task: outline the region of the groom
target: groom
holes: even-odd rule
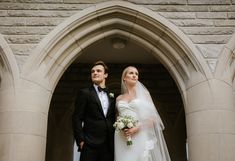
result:
[[[114,131],[113,124],[115,120],[115,102],[114,95],[107,91],[105,82],[108,75],[108,69],[104,62],[100,61],[94,63],[91,69],[91,74],[92,86],[88,88],[83,89],[78,92],[75,104],[75,110],[73,116],[73,127],[74,135],[76,142],[79,147],[79,152],[81,150],[80,161],[114,161]]]

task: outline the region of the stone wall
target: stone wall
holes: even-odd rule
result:
[[[217,59],[224,45],[229,41],[235,30],[235,0],[144,0],[146,1],[138,0],[128,0],[128,1],[150,9],[161,15],[180,28],[192,41],[199,49],[206,60],[212,71],[215,69]],[[33,50],[41,40],[47,36],[52,30],[67,18],[82,10],[100,2],[104,2],[106,0],[0,0],[0,34],[2,34],[7,42],[10,46],[17,60],[20,69]]]

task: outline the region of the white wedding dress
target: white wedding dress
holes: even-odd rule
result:
[[[138,120],[140,124],[140,130],[133,137],[132,135],[132,139],[133,145],[127,145],[125,136],[124,136],[122,131],[115,131],[115,161],[170,161],[170,159],[163,136],[161,131],[160,126],[156,125],[156,118],[153,122],[152,112],[145,112],[152,110],[148,110],[148,106],[145,102],[141,100],[136,98],[129,102],[121,100],[117,102],[116,106],[120,116],[123,115],[130,115]],[[157,130],[154,128],[158,128]]]

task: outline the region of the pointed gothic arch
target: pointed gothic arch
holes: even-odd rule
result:
[[[232,37],[230,40],[224,47],[220,54],[216,68],[215,73],[215,77],[226,82],[227,82],[227,84],[233,87],[233,90],[235,90],[235,42],[235,35],[234,33]]]
[[[49,89],[53,90],[55,87],[58,81],[66,69],[83,51],[87,47],[95,42],[106,38],[111,35],[116,35],[123,36],[130,41],[133,41],[149,51],[168,69],[177,83],[182,94],[184,94],[184,92],[187,87],[187,82],[193,73],[198,73],[203,80],[211,76],[210,70],[199,52],[191,41],[174,25],[167,20],[151,10],[123,1],[110,1],[108,2],[101,3],[84,10],[69,18],[55,29],[41,42],[27,62],[23,69],[23,74],[26,78],[35,82],[36,81]],[[38,78],[37,72],[42,73],[40,78]]]
[[[17,64],[14,56],[10,48],[1,34],[0,35],[0,88],[9,87],[9,86],[13,86],[16,81],[19,77],[19,73]]]

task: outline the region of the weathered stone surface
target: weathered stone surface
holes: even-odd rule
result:
[[[15,55],[30,55],[32,53],[33,49],[35,49],[37,45],[35,44],[11,44],[10,47]]]
[[[53,27],[44,26],[42,27],[43,26],[37,27],[27,27],[23,26],[15,27],[10,27],[2,26],[4,27],[0,27],[0,33],[4,34],[5,35],[45,35],[47,34],[55,28]]]
[[[235,19],[235,12],[232,12],[228,13],[228,18],[231,19]]]
[[[226,19],[227,17],[227,13],[225,12],[198,12],[200,13],[196,13],[196,17],[198,18],[205,19]]]
[[[173,19],[192,19],[196,18],[195,13],[191,12],[160,12],[159,14],[166,18]]]
[[[235,6],[233,5],[227,5],[223,6],[223,5],[216,6],[212,5],[214,6],[209,6],[210,11],[213,12],[234,12],[235,10]]]
[[[60,18],[29,18],[25,19],[25,25],[30,26],[56,26],[61,23],[64,19]]]
[[[163,12],[205,12],[209,11],[209,8],[206,6],[202,6],[192,5],[194,6],[186,5],[149,5],[147,4],[144,6],[154,11]]]
[[[0,17],[4,17],[8,15],[6,10],[0,10]]]
[[[0,26],[55,26],[62,22],[65,19],[59,18],[36,18],[28,17],[30,18],[20,17],[0,17],[0,22],[3,22],[1,23],[0,24]]]
[[[80,10],[88,7],[92,5],[93,4],[68,4],[58,3],[54,4],[48,3],[37,3],[33,4],[29,3],[1,3],[0,8],[0,9],[4,10],[8,9],[11,10],[63,10],[63,11],[67,10],[71,11],[72,10]]]
[[[6,41],[10,44],[35,44],[40,42],[44,37],[45,36],[39,35],[8,35],[10,36],[5,36]]]
[[[207,59],[207,64],[208,62],[209,68],[210,68],[212,72],[214,72],[218,61],[217,59]]]
[[[220,53],[223,48],[224,45],[222,44],[198,44],[197,47],[201,52],[206,59],[217,59]]]
[[[20,70],[21,70],[24,64],[29,56],[25,55],[15,55],[16,60]]]
[[[1,21],[0,25],[3,26],[24,26],[25,24],[25,19],[23,18],[9,17],[0,17],[0,23]]]
[[[210,20],[200,20],[196,19],[194,20],[188,19],[190,20],[185,20],[175,19],[177,20],[173,19],[175,20],[169,20],[172,22],[176,25],[178,26],[185,27],[197,27],[195,26],[199,27],[202,26],[207,27],[214,26],[214,21]]]
[[[235,28],[231,27],[181,27],[181,31],[182,29],[184,33],[188,35],[230,35],[234,33],[235,32]]]
[[[80,1],[76,0],[63,0],[64,3],[97,3],[107,1],[105,0],[78,0]]]
[[[71,16],[76,13],[78,12],[76,11],[48,11],[42,10],[44,11],[39,11],[23,10],[9,10],[8,12],[8,16],[13,17],[67,17]]]
[[[216,36],[218,35],[192,35],[194,36],[189,36],[192,41],[197,44],[226,44],[229,40],[232,37],[229,35],[222,35]]]
[[[188,0],[188,4],[230,4],[230,0]]]
[[[159,1],[153,0],[143,0],[145,1],[141,0],[129,0],[129,2],[131,2],[139,4],[187,4],[187,0],[157,0]]]
[[[220,27],[235,27],[235,21],[225,20],[215,20],[214,23],[217,28],[217,26]]]
[[[22,3],[20,2],[27,3],[61,3],[64,1],[62,0],[17,0],[15,1]]]

